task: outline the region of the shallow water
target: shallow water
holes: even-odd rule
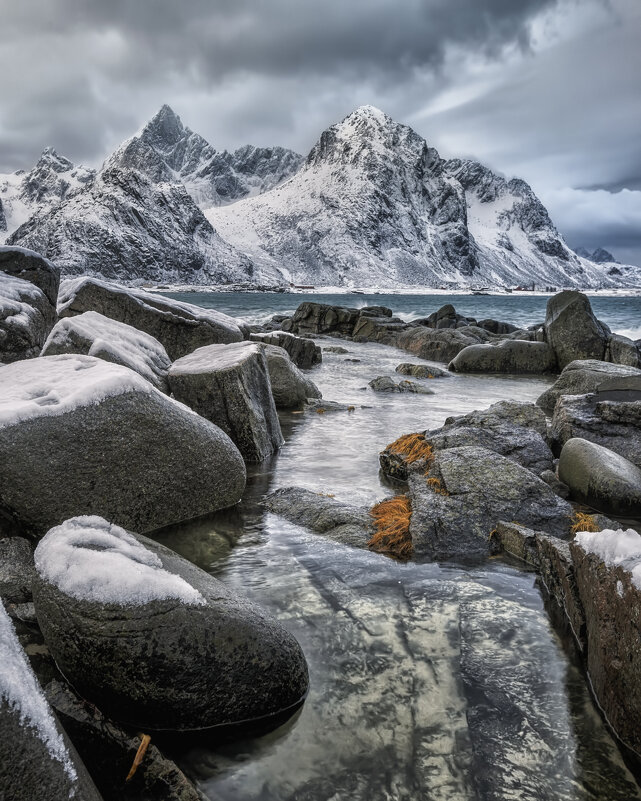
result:
[[[327,399],[353,403],[355,411],[282,415],[286,444],[271,462],[252,467],[244,500],[237,509],[164,532],[163,541],[271,611],[298,637],[310,666],[311,692],[300,714],[272,734],[218,747],[194,747],[180,761],[210,799],[305,799],[323,801],[350,799],[502,800],[506,799],[631,801],[641,796],[592,702],[572,647],[552,628],[533,574],[497,559],[474,565],[401,564],[376,554],[336,544],[261,511],[261,495],[282,486],[299,485],[357,504],[370,504],[395,491],[378,476],[378,451],[401,434],[442,424],[444,419],[503,399],[534,400],[552,379],[455,376],[425,381],[435,395],[382,395],[365,388],[376,375],[393,375],[398,362],[420,360],[385,345],[348,343],[327,338],[318,341],[324,346],[339,344],[351,351],[343,355],[325,353],[323,364],[309,372]],[[219,303],[220,295],[206,295],[212,304],[231,313],[254,315],[253,304],[266,296],[251,296],[250,308],[238,297],[234,310]],[[440,295],[426,314],[445,302]]]

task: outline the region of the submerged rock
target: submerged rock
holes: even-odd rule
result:
[[[632,376],[638,375],[641,379],[641,371],[631,367],[616,365],[592,359],[585,360],[575,360],[565,366],[555,383],[550,387],[535,401],[546,413],[551,414],[559,397],[563,395],[578,395],[595,392],[607,379]]]
[[[81,695],[96,704],[104,713],[139,730],[191,730],[244,722],[267,717],[290,715],[303,700],[308,688],[307,666],[301,650],[294,637],[254,605],[172,551],[144,537],[134,535],[98,517],[79,517],[51,530],[40,543],[35,554],[37,577],[34,583],[34,599],[39,625],[60,670]]]
[[[426,378],[431,379],[447,377],[450,375],[448,371],[438,367],[434,366],[406,363],[401,363],[395,368],[395,372],[404,375],[409,375],[418,378]]]
[[[68,801],[73,798],[85,801],[100,801],[100,796],[80,759],[60,726],[47,702],[18,639],[16,632],[1,602],[0,605],[0,651],[3,655],[0,670],[0,797],[9,801],[32,801],[45,798],[49,801]]]
[[[60,317],[71,316],[93,310],[107,317],[132,326],[156,338],[164,346],[172,361],[202,346],[210,344],[224,344],[243,340],[243,333],[236,320],[223,313],[168,298],[161,295],[127,287],[94,278],[84,277],[65,281],[61,284],[58,311]]]
[[[450,328],[438,330],[422,327],[412,327],[399,335],[397,341],[397,346],[423,359],[449,363],[460,351],[469,346],[478,344],[485,341],[484,337],[474,334],[467,333],[469,329],[460,330]]]
[[[282,445],[283,439],[272,392],[264,350],[258,343],[242,342],[226,345],[215,345],[205,346],[174,362],[169,372],[169,383],[174,397],[221,428],[231,438],[247,461],[258,462],[268,457]]]
[[[369,387],[376,392],[390,392],[409,393],[430,395],[435,394],[433,390],[423,385],[407,380],[396,382],[388,376],[380,376],[368,382]]]
[[[161,391],[168,392],[167,375],[171,362],[165,348],[155,338],[124,323],[119,322],[93,311],[89,311],[73,317],[64,318],[58,321],[49,335],[42,350],[41,356],[57,355],[68,353],[82,354],[97,357],[109,362],[127,367],[135,371]]]
[[[316,385],[303,374],[291,361],[286,351],[282,348],[272,345],[260,345],[264,350],[270,379],[272,394],[277,409],[284,409],[301,408],[308,398],[322,398],[322,394]]]
[[[596,318],[592,310],[589,299],[581,292],[572,290],[558,293],[549,299],[546,308],[545,333],[547,341],[555,353],[559,369],[563,369],[572,361],[589,359],[604,360],[607,344],[610,330]]]
[[[224,432],[183,405],[165,396],[132,370],[93,357],[67,354],[24,361],[0,367],[0,506],[32,533],[41,536],[52,526],[79,514],[105,514],[118,523],[146,531],[233,505],[238,501],[245,487],[245,467],[240,453]]]
[[[413,510],[410,528],[415,553],[435,559],[475,557],[488,554],[489,549],[489,535],[500,520],[510,519],[529,528],[540,529],[560,537],[566,537],[569,532],[571,507],[530,471],[511,460],[483,447],[463,446],[436,452],[427,476],[417,473],[410,475],[409,484]]]
[[[367,509],[346,504],[338,501],[333,497],[298,487],[290,487],[277,490],[266,497],[265,504],[267,509],[293,523],[307,528],[328,538],[347,545],[365,548],[373,532],[373,521]]]
[[[560,456],[558,470],[560,480],[568,486],[573,498],[608,513],[626,517],[641,517],[641,469],[623,457],[604,447],[580,438],[570,438],[564,445]]]
[[[495,345],[489,344],[472,345],[461,350],[449,364],[448,369],[455,372],[480,372],[522,374],[542,374],[556,371],[556,360],[553,351],[547,343],[516,340],[506,340]]]

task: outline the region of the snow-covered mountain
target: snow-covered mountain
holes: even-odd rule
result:
[[[81,166],[76,166],[66,158],[57,154],[53,148],[46,148],[31,171],[20,170],[9,174],[0,174],[0,243],[38,210],[51,208],[81,189],[93,178],[94,170]]]
[[[58,263],[65,274],[92,274],[134,282],[213,284],[224,283],[341,285],[380,288],[531,284],[560,287],[641,286],[641,269],[581,257],[567,247],[540,201],[524,181],[503,178],[475,161],[444,160],[417,133],[370,106],[362,107],[324,132],[305,160],[286,149],[245,147],[233,152],[218,151],[184,125],[167,105],[139,133],[122,144],[96,173],[75,166],[47,150],[32,172],[0,177],[0,229],[5,215],[9,243],[32,248]]]
[[[228,207],[207,209],[205,214],[223,238],[245,253],[263,270],[280,271],[285,279],[297,284],[371,286],[391,287],[400,285],[459,286],[478,284],[510,285],[534,282],[546,286],[616,286],[628,279],[640,284],[641,269],[633,276],[613,276],[588,260],[579,258],[563,241],[542,204],[523,180],[506,180],[474,161],[444,160],[418,134],[371,106],[364,106],[324,132],[299,171],[291,179],[262,196],[245,199]]]
[[[304,158],[295,152],[280,147],[262,148],[247,145],[233,152],[215,150],[203,137],[187,128],[169,106],[164,105],[139,133],[123,143],[107,161],[107,165],[138,169],[154,182],[181,182],[196,203],[203,208],[227,204],[244,197],[260,194],[272,188],[294,173]]]

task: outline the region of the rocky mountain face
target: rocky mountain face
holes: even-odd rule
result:
[[[303,161],[300,155],[280,147],[260,148],[247,145],[233,152],[215,150],[203,137],[187,128],[169,106],[165,105],[138,134],[125,142],[108,160],[107,165],[135,169],[146,175],[154,182],[181,182],[199,207],[224,205],[244,197],[263,193],[293,174]]]
[[[507,180],[474,161],[444,160],[417,133],[372,107],[362,107],[323,133],[300,170],[289,181],[262,196],[243,200],[229,207],[206,210],[207,217],[226,240],[249,255],[261,268],[279,270],[291,283],[392,287],[400,284],[450,287],[479,284],[506,285],[535,282],[539,285],[570,286],[616,285],[622,277],[613,277],[569,249],[550,220],[547,211],[524,180]]]
[[[137,134],[119,147],[97,173],[74,165],[47,150],[32,172],[0,177],[0,229],[4,223],[9,243],[34,249],[58,263],[65,274],[92,274],[124,281],[165,283],[287,285],[378,287],[420,286],[452,288],[479,285],[505,286],[534,283],[538,286],[581,287],[640,285],[641,269],[583,257],[568,248],[530,187],[519,179],[507,180],[472,160],[445,160],[417,133],[370,106],[360,108],[324,132],[305,160],[290,150],[247,146],[233,152],[218,151],[186,126],[167,105]]]
[[[53,148],[46,148],[33,169],[27,172],[21,170],[8,174],[0,174],[0,243],[35,212],[39,210],[52,208],[84,187],[93,177],[96,171],[82,166],[76,166],[66,158],[57,154]]]

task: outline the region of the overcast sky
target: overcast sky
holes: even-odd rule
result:
[[[281,144],[306,153],[323,129],[362,104],[371,103],[414,128],[445,156],[473,156],[506,175],[524,177],[539,195],[570,245],[605,246],[621,261],[641,263],[641,0],[140,0],[0,0],[0,173],[31,166],[47,144],[75,161],[94,165],[166,103],[216,147]]]

